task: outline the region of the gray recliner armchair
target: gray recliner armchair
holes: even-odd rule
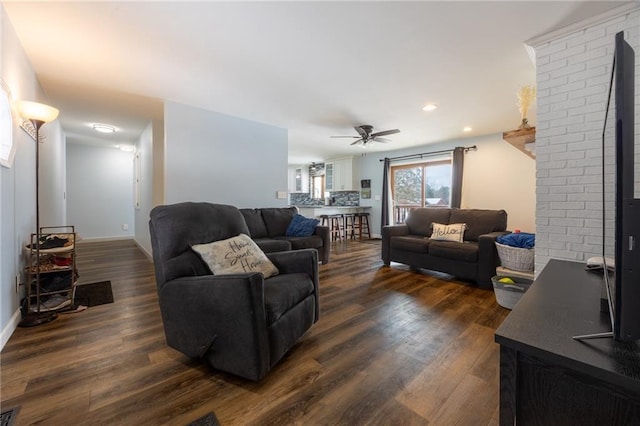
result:
[[[268,257],[280,271],[278,275],[265,279],[261,273],[248,273],[229,275],[212,275],[208,267],[190,246],[234,237],[242,233],[248,234],[248,228],[241,213],[235,206],[191,202],[156,207],[151,211],[149,223],[159,303],[167,344],[192,358],[200,358],[214,368],[253,380],[260,380],[319,318],[318,255],[314,248],[286,252],[268,253]]]

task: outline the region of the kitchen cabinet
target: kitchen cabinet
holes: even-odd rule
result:
[[[307,165],[293,165],[288,167],[288,188],[290,193],[309,193],[309,171]]]
[[[358,186],[354,182],[354,165],[352,156],[333,160],[330,162],[325,163],[325,186],[327,191],[344,191],[359,190]]]
[[[334,174],[334,163],[332,162],[326,162],[325,165],[325,191],[333,191],[334,189],[334,181],[335,183]]]

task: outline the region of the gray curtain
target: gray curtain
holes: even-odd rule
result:
[[[384,162],[382,195],[381,218],[381,228],[386,225],[392,224],[393,217],[391,212],[392,210],[391,189],[390,186],[390,164],[391,160],[385,157]]]
[[[452,179],[451,202],[451,208],[460,208],[461,204],[462,185],[464,161],[465,148],[461,147],[457,147],[453,150],[452,159]]]

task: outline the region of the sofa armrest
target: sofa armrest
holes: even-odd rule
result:
[[[484,288],[488,288],[492,287],[491,279],[496,273],[496,267],[499,266],[499,259],[495,245],[496,239],[500,236],[510,232],[505,231],[499,231],[501,232],[496,232],[480,235],[478,239],[478,284]]]
[[[316,249],[302,249],[286,252],[270,253],[266,256],[275,264],[281,274],[302,273],[308,274],[312,279],[314,285],[315,307],[315,318],[314,322],[318,321],[319,317],[319,283],[318,260],[318,254]]]
[[[218,368],[249,379],[257,380],[264,376],[270,367],[269,345],[264,302],[264,278],[259,272],[246,274],[188,277],[175,279],[165,283],[158,293],[160,307],[168,345],[193,358],[205,358]]]
[[[400,225],[387,225],[383,226],[382,231],[382,239],[381,250],[383,263],[386,265],[390,265],[390,240],[392,236],[408,235],[409,229],[407,225],[404,224]]]
[[[330,234],[330,229],[328,226],[318,225],[315,229],[314,234],[320,236],[323,242],[323,246],[319,251],[319,259],[323,264],[327,264],[329,260],[330,254],[331,243]]]

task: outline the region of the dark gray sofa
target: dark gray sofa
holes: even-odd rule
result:
[[[288,226],[292,219],[298,212],[295,207],[290,207],[286,208],[244,208],[240,210],[247,224],[250,236],[265,253],[280,251],[314,248],[318,250],[318,256],[320,261],[324,264],[328,263],[330,254],[330,232],[328,226],[317,226],[313,235],[306,237],[300,237],[286,236],[286,231]]]
[[[227,239],[249,231],[243,216],[236,207],[209,203],[179,203],[174,205],[158,206],[151,210],[149,223],[159,303],[167,344],[190,357],[199,359],[220,370],[253,380],[261,379],[319,318],[319,287],[317,250],[306,249],[266,254],[279,270],[278,275],[265,279],[262,273],[248,273],[224,275],[213,275],[200,256],[191,249],[192,245]]]
[[[463,279],[473,280],[482,288],[492,288],[491,278],[495,275],[499,260],[495,246],[495,238],[506,233],[507,221],[507,213],[503,210],[457,209],[434,207],[426,207],[411,211],[404,224],[384,226],[382,230],[382,258],[385,265],[389,265],[392,261],[406,264],[413,267],[429,269],[448,273]],[[431,227],[433,222],[443,224],[466,223],[467,227],[463,242],[439,241],[431,240]]]

